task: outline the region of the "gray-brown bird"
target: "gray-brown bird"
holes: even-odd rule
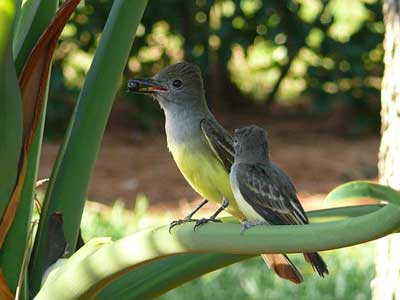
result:
[[[138,79],[132,79],[128,81],[128,88],[130,92],[148,94],[157,100],[165,114],[165,127],[168,147],[181,173],[189,183],[204,199],[201,205],[192,212],[184,219],[172,222],[172,226],[188,221],[195,221],[197,226],[210,221],[217,221],[216,217],[220,211],[225,208],[232,215],[240,220],[244,220],[244,215],[238,207],[233,194],[229,178],[229,173],[234,160],[233,140],[229,132],[220,125],[207,107],[201,74],[199,67],[191,63],[184,62],[166,67],[152,78]],[[281,277],[297,283],[302,281],[301,275],[285,255],[275,254],[262,255],[269,267]],[[191,217],[209,200],[222,206],[208,219],[195,220]]]
[[[269,151],[269,147],[265,130],[259,127],[254,125],[235,130],[234,141],[235,161],[231,169],[230,176],[231,185],[239,208],[247,219],[243,223],[241,233],[252,227],[260,225],[302,225],[310,223],[300,202],[297,197],[296,189],[289,178],[284,171],[283,171],[270,160]],[[315,252],[313,253],[304,253],[304,257],[318,273],[322,277],[329,272],[327,267],[321,256]]]

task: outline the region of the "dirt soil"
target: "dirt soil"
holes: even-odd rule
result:
[[[357,179],[374,179],[377,175],[376,168],[379,136],[356,138],[346,137],[332,131],[325,120],[283,118],[241,113],[217,115],[217,119],[232,132],[234,128],[254,123],[267,128],[271,146],[271,158],[288,173],[297,187],[300,199],[307,209],[321,207],[321,201],[326,193],[336,186],[347,181]],[[189,202],[200,200],[199,196],[187,184],[174,163],[168,150],[161,122],[159,128],[145,134],[139,132],[133,127],[131,108],[125,105],[119,105],[114,110],[104,138],[89,188],[88,199],[111,205],[117,199],[123,200],[129,209],[133,206],[137,193],[143,193],[149,198],[152,210],[177,210],[189,211],[194,204]],[[60,143],[48,142],[44,144],[39,178],[49,177]],[[329,124],[336,121],[330,119]]]

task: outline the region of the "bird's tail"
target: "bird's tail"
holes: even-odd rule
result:
[[[290,281],[296,284],[299,284],[304,281],[302,276],[295,266],[285,254],[263,254],[262,257],[269,268],[275,272],[278,276],[282,278]]]
[[[305,260],[311,264],[315,272],[316,270],[320,276],[323,277],[329,274],[328,269],[326,264],[320,255],[316,252],[312,253],[304,253],[304,256]]]

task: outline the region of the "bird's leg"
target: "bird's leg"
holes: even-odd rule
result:
[[[268,222],[259,220],[245,220],[242,224],[242,226],[240,230],[240,234],[243,235],[245,231],[249,229],[250,228],[261,225],[271,225]]]
[[[192,216],[201,209],[204,205],[208,203],[208,200],[207,199],[203,199],[203,202],[198,205],[192,212],[185,217],[185,219],[191,219]]]
[[[187,222],[193,222],[197,221],[196,219],[192,219],[192,216],[201,209],[204,205],[208,203],[208,201],[207,199],[203,199],[203,203],[202,201],[192,212],[187,215],[184,219],[176,220],[170,223],[169,232],[171,232],[171,229],[176,226]]]
[[[220,207],[208,218],[204,218],[197,220],[195,225],[193,229],[195,231],[197,228],[198,227],[209,222],[221,222],[220,220],[216,219],[216,218],[220,212],[221,212],[226,208],[228,207],[229,203],[227,199],[223,198],[223,201]]]

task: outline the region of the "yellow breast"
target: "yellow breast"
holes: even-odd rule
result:
[[[210,201],[220,204],[223,200],[224,196],[229,201],[229,205],[226,210],[231,214],[240,219],[245,218],[238,208],[231,188],[229,175],[221,161],[214,154],[211,149],[204,147],[193,149],[182,145],[178,146],[170,150],[179,169],[192,188],[204,198]]]

